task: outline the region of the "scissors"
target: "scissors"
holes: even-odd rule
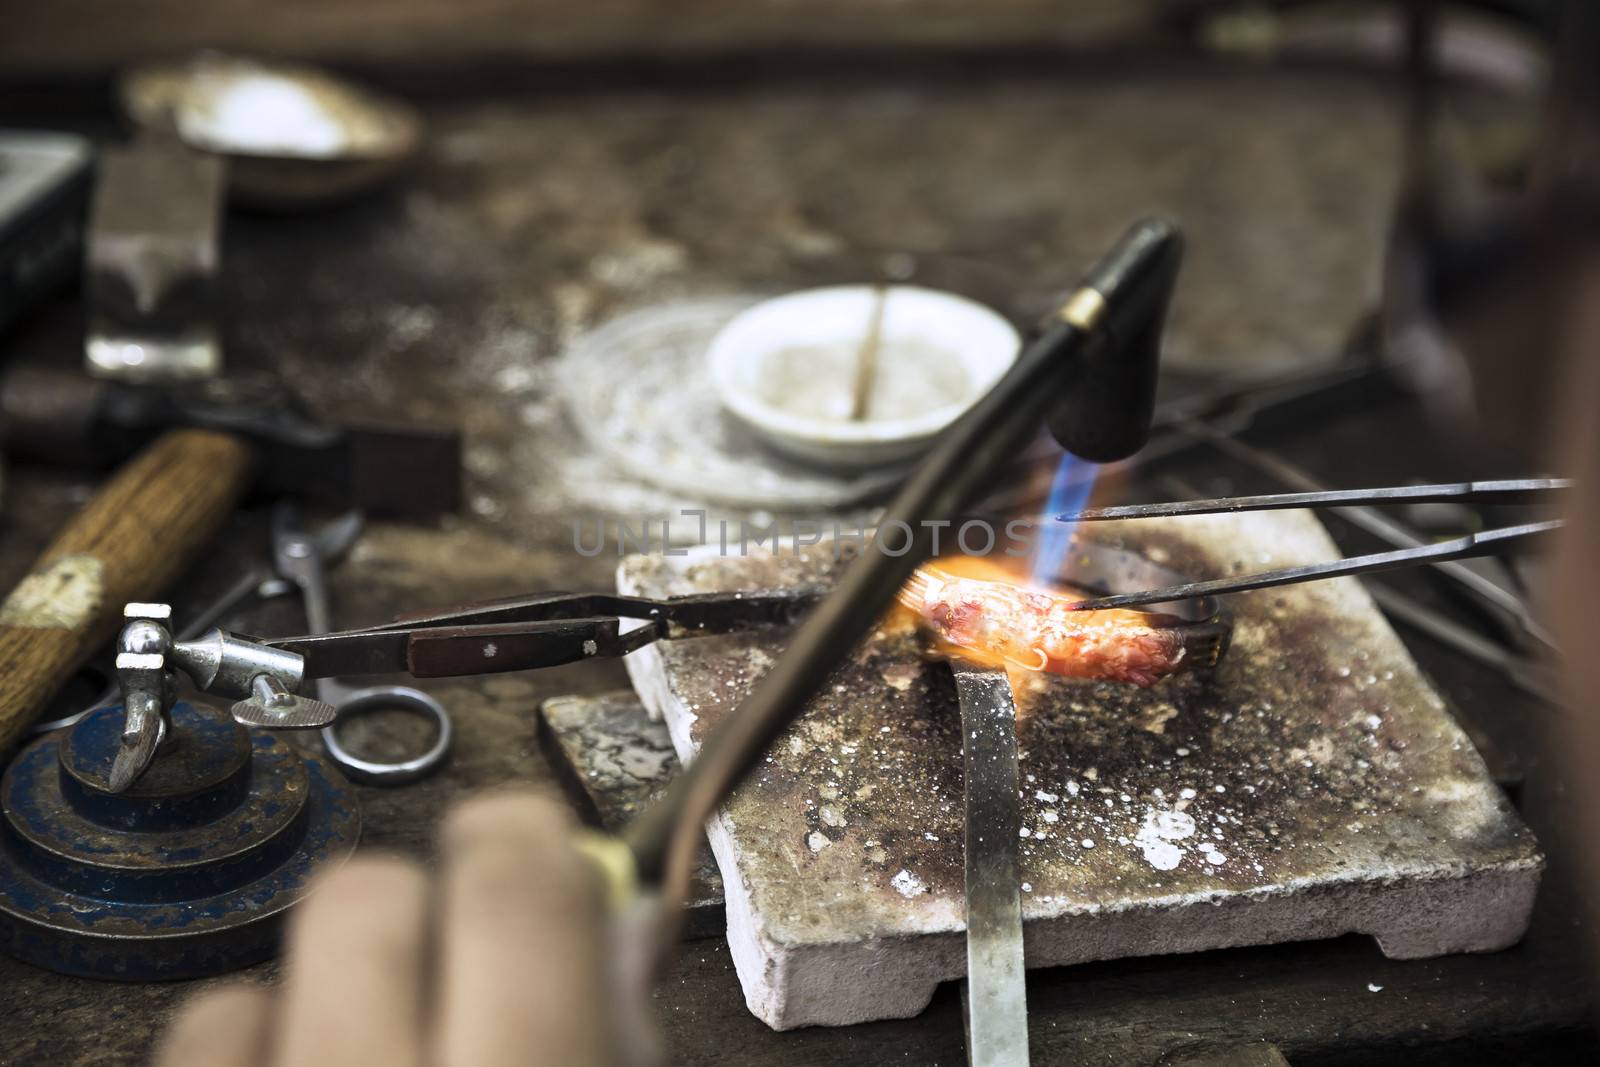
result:
[[[367,784],[389,786],[412,783],[432,773],[448,758],[454,731],[449,713],[436,698],[414,687],[395,685],[350,687],[328,677],[316,680],[316,698],[337,708],[337,720],[320,731],[329,756],[351,780]],[[275,509],[272,522],[273,564],[279,576],[301,592],[309,632],[320,635],[334,632],[327,576],[328,565],[342,557],[359,535],[364,519],[359,511],[348,512],[314,532],[306,530],[294,505],[283,503]],[[383,711],[400,711],[434,721],[438,733],[431,747],[419,756],[396,762],[380,762],[357,757],[344,746],[336,733],[339,725],[357,717]]]

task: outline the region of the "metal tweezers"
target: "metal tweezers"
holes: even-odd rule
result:
[[[661,638],[729,633],[755,626],[793,623],[822,596],[819,589],[692,595],[663,600],[610,594],[556,594],[508,598],[408,616],[380,626],[326,634],[264,639],[258,643],[303,656],[305,678],[403,672],[422,678],[515,671],[554,666],[591,658],[623,656]]]
[[[1503,504],[1526,504],[1549,500],[1554,493],[1571,488],[1569,479],[1542,478],[1463,482],[1365,489],[1285,493],[1090,509],[1057,517],[1057,521],[1080,522],[1317,507],[1445,502],[1489,502]],[[1180,584],[1159,589],[1100,597],[1073,604],[1079,611],[1142,606],[1374,572],[1493,554],[1507,542],[1547,534],[1563,526],[1562,520],[1547,520],[1487,530],[1438,543],[1226,578]]]

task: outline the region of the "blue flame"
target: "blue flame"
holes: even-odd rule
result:
[[[1065,451],[1053,480],[1043,520],[1032,570],[1033,582],[1038,585],[1051,585],[1058,581],[1071,545],[1077,522],[1056,522],[1057,516],[1076,513],[1086,507],[1099,471],[1099,465]]]

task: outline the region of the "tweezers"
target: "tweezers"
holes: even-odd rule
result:
[[[623,656],[659,639],[735,632],[754,627],[793,623],[822,596],[820,589],[705,594],[659,599],[600,593],[535,595],[486,601],[440,611],[405,616],[385,625],[326,634],[260,639],[259,644],[303,656],[305,678],[404,672],[422,678],[505,672],[555,666],[591,658]]]
[[[1082,522],[1321,507],[1449,502],[1537,503],[1573,486],[1570,479],[1542,478],[1462,482],[1317,492],[1295,492],[1089,509],[1057,517],[1057,521]],[[1547,520],[1487,530],[1438,543],[1225,578],[1187,583],[1139,592],[1105,596],[1074,603],[1077,610],[1130,608],[1388,570],[1493,554],[1508,542],[1547,534],[1563,526],[1562,520]]]

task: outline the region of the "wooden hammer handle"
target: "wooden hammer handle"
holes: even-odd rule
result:
[[[117,630],[125,602],[154,599],[183,570],[230,513],[246,481],[251,461],[249,446],[231,436],[202,430],[175,430],[163,435],[121,468],[71,520],[0,607],[0,752],[10,749],[82,662]]]

